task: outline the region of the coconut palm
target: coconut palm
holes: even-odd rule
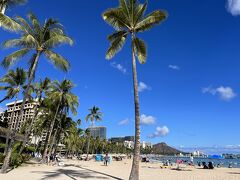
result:
[[[20,27],[21,35],[20,39],[15,39],[9,40],[3,43],[3,47],[7,48],[14,47],[20,49],[5,57],[1,65],[6,68],[14,64],[20,59],[24,58],[28,54],[32,52],[32,57],[29,62],[30,64],[28,78],[28,82],[20,111],[20,119],[19,117],[16,123],[16,127],[20,122],[18,121],[22,119],[23,115],[24,106],[28,96],[30,87],[34,77],[40,57],[43,55],[58,68],[66,72],[69,69],[70,65],[67,59],[66,59],[59,54],[53,51],[53,49],[63,44],[68,44],[73,45],[73,40],[64,33],[63,26],[53,19],[48,19],[42,24],[40,23],[35,15],[29,12],[28,16],[29,22],[21,17],[16,17],[14,21]],[[13,137],[10,141],[14,141]],[[10,145],[14,145],[11,142]],[[1,23],[1,16],[0,21]]]
[[[147,49],[144,41],[137,37],[137,33],[144,32],[150,30],[153,26],[158,24],[165,20],[167,16],[166,12],[161,10],[157,10],[145,16],[145,14],[147,7],[147,1],[143,5],[137,0],[120,0],[119,7],[109,9],[104,12],[102,16],[105,21],[113,27],[116,31],[111,35],[107,37],[110,42],[110,47],[107,52],[106,56],[107,60],[113,58],[115,54],[119,52],[123,47],[128,36],[130,36],[131,40],[132,61],[133,83],[134,93],[135,115],[135,140],[134,155],[131,173],[129,179],[139,180],[139,167],[140,145],[140,113],[138,93],[137,69],[136,66],[136,56],[141,64],[144,64],[146,61],[147,53]]]
[[[90,120],[92,124],[92,126],[94,126],[94,122],[97,121],[101,121],[102,119],[102,113],[100,112],[100,108],[95,106],[93,106],[90,110],[89,108],[90,113],[86,116],[86,121],[89,121]]]
[[[0,89],[3,90],[7,90],[7,96],[5,96],[11,98],[15,97],[15,99],[12,113],[10,118],[10,122],[13,122],[15,108],[18,100],[19,94],[22,91],[24,91],[24,88],[27,77],[27,72],[25,72],[22,68],[18,68],[14,71],[15,70],[11,70],[2,78],[1,78],[0,82],[6,84],[6,86],[0,86]],[[10,135],[7,136],[5,152],[6,155],[4,161],[2,168],[2,172],[4,173],[7,169],[8,167],[8,163],[10,159],[10,153],[7,152],[12,151],[12,147],[14,146],[8,146],[9,143],[8,142],[10,137],[10,143],[12,142],[13,134],[17,130],[18,126],[17,123],[14,123],[13,127],[12,125],[13,131]]]
[[[76,109],[77,108],[79,104],[78,101],[78,97],[71,92],[74,86],[72,82],[69,80],[65,80],[61,82],[57,81],[54,81],[49,92],[46,93],[47,97],[48,97],[52,104],[56,105],[56,109],[54,117],[52,121],[51,122],[50,128],[48,134],[46,138],[45,146],[47,146],[44,149],[43,158],[45,158],[46,157],[48,148],[47,148],[50,141],[51,136],[56,119],[60,112],[63,112],[67,114],[65,114],[66,116],[69,112],[70,110],[75,116],[77,112]]]

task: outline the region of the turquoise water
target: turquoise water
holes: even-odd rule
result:
[[[194,164],[197,165],[198,165],[198,162],[204,162],[208,163],[209,162],[213,162],[214,166],[217,166],[219,163],[221,167],[228,167],[230,163],[232,167],[235,168],[240,168],[240,159],[215,159],[203,158],[199,158],[195,157],[194,160]],[[153,157],[150,159],[159,161],[163,162],[167,162],[165,161],[169,160],[173,163],[175,163],[177,159],[180,159],[186,162],[183,163],[188,164],[186,163],[190,162],[190,158],[186,157],[168,157],[164,156],[166,157]]]

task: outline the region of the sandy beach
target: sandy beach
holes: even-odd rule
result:
[[[53,179],[66,180],[70,179],[74,180],[83,179],[95,180],[100,179],[122,179],[127,180],[130,172],[131,166],[131,161],[129,160],[117,161],[119,162],[113,161],[108,167],[104,166],[102,162],[89,161],[89,162],[74,160],[67,160],[64,167],[54,166],[50,166],[38,164],[26,164],[18,168],[11,171],[7,174],[0,174],[0,180],[18,180],[22,179],[27,180]],[[240,180],[240,169],[216,168],[213,170],[208,170],[200,169],[193,167],[183,167],[181,171],[177,170],[169,169],[161,169],[159,164],[153,163],[140,163],[140,179],[143,180],[161,180],[159,179],[166,180]]]

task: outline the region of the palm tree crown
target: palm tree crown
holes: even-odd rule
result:
[[[109,9],[103,13],[103,19],[109,24],[116,30],[112,35],[108,36],[108,40],[110,41],[110,47],[107,52],[106,57],[108,60],[115,56],[115,54],[121,50],[126,40],[128,35],[132,35],[132,43],[134,51],[137,56],[140,63],[142,64],[146,62],[147,50],[144,41],[136,37],[137,33],[146,31],[151,29],[155,25],[161,23],[167,17],[167,13],[162,10],[157,10],[145,16],[147,5],[146,1],[143,5],[137,0],[120,0],[120,4],[119,7]]]
[[[5,86],[0,86],[0,90],[4,90],[8,92],[7,93],[5,97],[1,100],[0,99],[0,103],[4,101],[4,100],[11,99],[17,94],[19,93],[25,84],[27,76],[27,74],[22,68],[18,68],[14,71],[15,70],[9,70],[9,71],[5,76],[0,79],[0,82],[6,84]]]
[[[51,18],[46,20],[44,24],[40,24],[37,18],[33,13],[29,13],[28,16],[29,22],[21,17],[16,17],[15,22],[18,26],[14,28],[21,30],[21,37],[17,39],[12,39],[7,41],[3,43],[3,48],[21,48],[4,58],[2,65],[6,68],[16,63],[20,59],[32,51],[35,51],[30,61],[30,64],[33,65],[33,61],[37,58],[36,57],[37,52],[40,55],[44,54],[46,58],[56,66],[62,70],[67,71],[70,66],[68,60],[63,57],[59,54],[53,51],[53,49],[63,44],[67,44],[72,45],[74,41],[64,33],[63,26],[55,20]],[[34,73],[33,71],[29,73]]]
[[[100,112],[100,108],[99,108],[95,106],[92,107],[94,108],[89,109],[90,113],[86,116],[86,121],[90,120],[92,123],[92,125],[94,125],[94,121],[101,121],[102,119],[102,113]]]

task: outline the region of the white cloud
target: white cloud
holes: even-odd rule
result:
[[[209,93],[213,95],[218,95],[221,99],[225,101],[229,101],[236,97],[237,96],[233,89],[230,87],[225,87],[221,86],[217,88],[214,88],[216,89],[210,87],[204,88],[202,90],[203,93]]]
[[[127,125],[129,123],[129,119],[125,119],[121,121],[117,124],[120,125]]]
[[[148,116],[144,114],[143,113],[140,117],[140,123],[143,125],[150,125],[155,123],[156,122],[156,118],[152,116]]]
[[[152,134],[151,134],[147,137],[151,138],[162,137],[167,135],[167,133],[168,135],[170,131],[169,130],[167,126],[159,127],[159,125],[156,129],[156,131]]]
[[[143,82],[139,82],[138,89],[139,92],[142,92],[146,90],[151,90],[151,87],[149,86]]]
[[[176,70],[180,70],[180,67],[176,65],[169,65],[168,67],[171,69]]]
[[[112,62],[111,65],[112,67],[118,70],[124,74],[126,74],[127,70],[127,69],[122,66],[121,64],[117,64],[116,62]]]
[[[234,16],[240,15],[240,0],[228,0],[227,4],[227,8],[228,12],[229,12]]]

